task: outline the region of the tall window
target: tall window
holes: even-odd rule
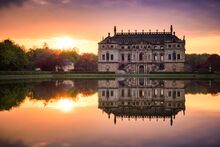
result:
[[[128,89],[128,97],[131,97],[131,89]]]
[[[173,56],[173,60],[176,60],[176,53],[174,51]]]
[[[121,97],[124,97],[124,89],[122,89],[121,93]]]
[[[128,54],[128,60],[130,63],[131,59],[131,54]]]
[[[111,56],[111,60],[114,60],[114,57],[112,53]]]
[[[154,58],[154,60],[157,61],[157,55],[155,53]]]
[[[143,53],[140,53],[139,56],[139,60],[142,61],[143,61]]]
[[[177,59],[180,60],[180,54],[177,54]]]
[[[103,53],[102,58],[102,60],[105,60],[105,55]]]
[[[102,96],[105,96],[105,91],[102,91]]]
[[[168,60],[171,60],[172,56],[171,58],[171,54],[168,54]]]
[[[124,61],[124,54],[121,54],[121,60]]]
[[[111,92],[111,96],[114,96],[114,92],[112,90]]]
[[[162,54],[161,57],[161,61],[165,60],[164,59]]]
[[[109,53],[107,51],[106,56],[106,60],[109,60]]]

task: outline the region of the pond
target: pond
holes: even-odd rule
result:
[[[5,147],[24,147],[29,146],[33,147],[86,146],[122,147],[163,146],[208,146],[220,146],[220,82],[214,80],[210,81],[188,80],[170,80],[142,78],[117,78],[113,80],[62,80],[40,81],[0,81],[0,146]]]

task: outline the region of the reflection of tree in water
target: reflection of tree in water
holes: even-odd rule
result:
[[[27,85],[20,83],[18,84],[1,84],[0,87],[1,87],[0,92],[0,108],[1,112],[3,110],[9,110],[14,107],[19,106],[23,101],[28,93],[28,90]]]
[[[97,85],[98,81],[96,80],[75,80],[77,81],[73,81],[75,82],[75,86],[77,87],[79,93],[83,95],[84,96],[88,96],[92,95],[97,92],[97,88],[98,90]]]
[[[86,97],[92,95],[97,92],[97,81],[91,80],[77,80],[75,81],[68,80],[64,81],[46,81],[35,83],[27,83],[29,84],[20,83],[0,84],[0,110],[9,110],[13,107],[19,106],[22,103],[26,96],[28,96],[33,100],[42,100],[46,102],[47,103],[58,100],[61,98],[70,98],[75,101],[78,101],[77,96],[77,95],[82,94],[83,97]]]
[[[220,82],[216,81],[215,81],[209,80],[211,81],[194,81],[188,82],[187,86],[186,87],[186,93],[191,94],[210,94],[214,96],[219,94],[220,90]]]
[[[79,80],[75,80],[77,81],[67,81],[69,82],[61,81],[51,81],[43,82],[36,84],[33,85],[31,89],[32,93],[32,98],[35,99],[47,100],[54,99],[58,99],[62,97],[65,98],[71,98],[74,100],[76,100],[78,94],[82,94],[84,96],[89,96],[97,92],[97,81]]]

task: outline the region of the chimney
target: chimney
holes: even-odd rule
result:
[[[116,31],[116,26],[114,26],[114,35],[116,35],[116,33],[117,29]]]
[[[170,29],[170,33],[173,34],[173,26],[171,24]]]

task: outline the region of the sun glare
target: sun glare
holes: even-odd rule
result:
[[[75,106],[73,101],[69,99],[60,99],[57,103],[56,108],[61,110],[65,112],[67,112],[71,111],[74,107]]]
[[[68,37],[59,37],[57,38],[56,39],[56,44],[57,48],[62,49],[68,49],[76,47],[75,46],[75,42],[72,38]]]

